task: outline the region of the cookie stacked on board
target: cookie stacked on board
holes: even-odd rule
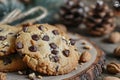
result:
[[[78,57],[79,59],[78,53],[66,34],[62,32],[53,26],[46,24],[37,24],[39,25],[34,25],[27,27],[23,27],[23,31],[22,29],[18,34],[15,45],[16,45],[16,49],[19,53],[23,55],[23,60],[28,66],[29,67],[35,71],[49,75],[53,75],[64,74],[69,72],[75,69],[78,63]]]
[[[0,25],[0,71],[6,72],[13,71],[21,70],[26,68],[26,64],[25,66],[24,63],[19,55],[16,53],[15,46],[16,35],[17,33],[20,29],[20,28],[13,27],[8,25]]]
[[[45,24],[37,24],[29,26],[28,25],[21,27],[14,27],[6,25],[1,25],[0,28],[0,48],[1,46],[0,53],[1,58],[0,63],[3,65],[0,65],[0,71],[4,71],[7,72],[12,71],[16,71],[24,69],[27,67],[28,67],[35,71],[45,74],[50,75],[54,75],[65,74],[70,72],[76,68],[78,63],[79,56],[78,52],[75,47],[73,42],[72,39],[69,38],[66,33],[51,25]],[[6,61],[8,62],[4,62],[4,58]],[[10,57],[10,61],[9,59]]]

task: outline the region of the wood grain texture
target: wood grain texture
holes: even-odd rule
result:
[[[84,39],[91,43],[91,45],[92,43],[95,49],[96,47],[97,53],[98,51],[97,57],[94,63],[87,69],[82,72],[81,72],[77,74],[72,77],[65,79],[63,80],[97,80],[97,77],[101,75],[103,67],[105,63],[105,55],[103,51],[98,48],[95,44],[86,38],[80,37],[80,39]]]

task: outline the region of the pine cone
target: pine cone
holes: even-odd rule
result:
[[[111,33],[114,29],[115,27],[114,20],[114,16],[113,12],[109,9],[108,5],[107,5],[102,1],[97,1],[96,5],[91,6],[91,10],[88,12],[88,16],[86,22],[87,29],[90,30],[87,32],[91,32],[89,33],[96,36],[100,36]]]
[[[85,5],[81,2],[79,1],[81,0],[67,0],[65,3],[65,5],[61,7],[60,14],[61,20],[65,25],[70,26],[77,26],[83,22],[84,22],[84,20],[86,16],[86,12],[88,8],[83,6]]]
[[[115,2],[114,0],[114,8],[113,6],[114,10],[114,11],[116,15],[120,15],[120,0],[116,0]]]

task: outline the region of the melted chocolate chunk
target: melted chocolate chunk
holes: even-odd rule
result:
[[[22,49],[23,48],[23,44],[21,42],[17,42],[16,45],[17,50],[18,49]]]
[[[44,30],[44,27],[41,25],[37,28],[42,31]]]
[[[4,36],[0,36],[0,40],[3,41],[7,38]]]
[[[54,62],[58,62],[59,60],[58,56],[54,56],[52,57],[54,61]]]
[[[33,34],[35,35],[32,35],[32,39],[36,41],[40,40],[39,39],[39,36],[37,34]]]
[[[59,35],[59,34],[58,30],[54,30],[51,32],[55,35]]]
[[[24,26],[23,29],[24,32],[27,32],[28,28],[27,26]]]
[[[56,50],[52,50],[51,53],[55,55],[59,54],[58,53],[58,51]]]
[[[68,50],[64,50],[63,52],[62,50],[63,55],[67,57],[69,56],[70,51]]]
[[[69,39],[71,44],[71,45],[75,45],[75,42],[77,42],[73,39]]]
[[[37,47],[35,46],[30,46],[29,49],[31,52],[36,52],[37,51]]]
[[[49,37],[50,36],[46,35],[42,38],[42,40],[47,41],[49,41]]]
[[[52,49],[56,49],[57,47],[58,46],[54,43],[51,43],[49,44]]]
[[[7,57],[3,59],[3,61],[4,65],[8,65],[9,64],[12,62],[11,58]]]

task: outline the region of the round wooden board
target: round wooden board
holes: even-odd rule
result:
[[[80,53],[83,53],[81,52],[88,50],[86,49],[82,48],[87,45],[91,46],[91,49],[87,51],[89,51],[91,53],[92,57],[92,58],[89,62],[81,64],[79,64],[76,70],[74,70],[70,73],[64,75],[52,76],[41,76],[44,77],[40,80],[96,80],[96,79],[102,72],[102,68],[104,64],[104,54],[97,46],[87,39],[84,38],[78,35],[74,34],[69,34],[71,38],[72,38],[76,40],[76,45]],[[8,73],[7,80],[30,80],[28,79],[27,79],[25,75],[19,75],[16,73]],[[84,45],[83,46],[82,42],[86,42],[86,44]]]

